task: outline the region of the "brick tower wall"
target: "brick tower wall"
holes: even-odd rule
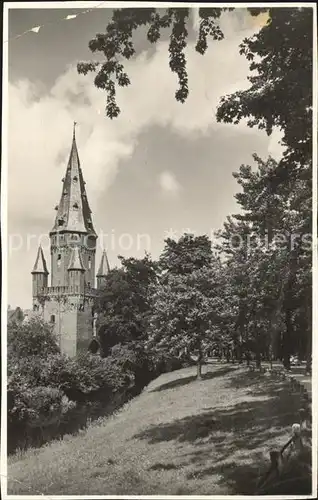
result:
[[[83,299],[79,296],[68,296],[66,302],[62,299],[60,302],[54,299],[46,301],[44,308],[44,320],[54,325],[53,331],[57,338],[62,353],[74,358],[80,351],[87,351],[90,342],[93,336],[92,313],[92,302],[86,302],[83,311],[78,309]],[[54,324],[52,321],[54,315]]]

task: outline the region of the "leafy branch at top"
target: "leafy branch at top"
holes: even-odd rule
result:
[[[133,32],[143,26],[147,26],[147,38],[150,43],[156,43],[160,38],[163,29],[171,28],[169,47],[169,64],[171,71],[177,75],[178,81],[178,87],[175,93],[176,100],[184,103],[189,93],[185,51],[187,44],[188,32],[187,25],[191,12],[190,8],[171,8],[165,9],[145,8],[141,9],[127,8],[114,10],[112,20],[106,27],[105,33],[97,34],[89,43],[89,48],[93,53],[100,52],[105,56],[106,62],[91,61],[87,62],[79,62],[77,66],[78,72],[85,75],[90,72],[97,72],[94,83],[96,87],[106,91],[107,96],[106,107],[106,113],[109,118],[114,118],[118,116],[120,111],[116,101],[116,84],[120,87],[128,86],[131,82],[120,60],[124,59],[128,60],[132,58],[136,52],[133,41]],[[196,51],[203,55],[208,47],[208,36],[217,41],[222,40],[224,36],[218,22],[222,12],[226,10],[233,10],[233,8],[199,8],[199,31],[196,46]],[[257,15],[265,9],[250,9],[252,15]]]

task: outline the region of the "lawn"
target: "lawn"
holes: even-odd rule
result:
[[[40,448],[10,457],[8,461],[8,494],[50,495],[205,495],[254,494],[258,478],[265,472],[269,462],[269,450],[274,445],[279,446],[288,441],[292,424],[298,421],[299,397],[291,392],[287,382],[277,380],[230,365],[215,364],[203,367],[204,378],[201,382],[194,379],[195,368],[189,368],[163,375],[154,381],[137,397],[122,408],[116,415],[94,424],[75,436],[69,436]],[[285,482],[278,494],[288,494],[289,484]],[[309,490],[297,492],[303,494],[310,493],[308,479],[300,486]],[[292,484],[292,493],[297,495],[296,486]]]

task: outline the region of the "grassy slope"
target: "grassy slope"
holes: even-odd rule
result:
[[[268,465],[268,451],[272,444],[283,444],[290,438],[290,426],[297,421],[298,398],[286,389],[286,382],[279,382],[226,365],[204,367],[204,381],[194,381],[194,367],[163,375],[151,383],[143,393],[125,406],[118,414],[95,425],[75,436],[67,436],[61,441],[54,442],[38,450],[30,450],[23,454],[9,458],[8,469],[8,494],[94,495],[208,494],[212,495],[241,494],[254,494],[258,476]]]

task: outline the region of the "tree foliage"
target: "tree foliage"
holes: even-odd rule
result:
[[[311,333],[311,318],[310,313],[311,293],[311,215],[308,204],[309,193],[307,183],[299,179],[291,179],[288,186],[277,183],[276,173],[280,166],[270,157],[266,163],[254,154],[257,169],[244,165],[234,176],[243,190],[235,196],[243,211],[228,219],[219,233],[220,243],[219,250],[227,255],[226,266],[229,280],[232,284],[232,297],[236,299],[237,318],[234,327],[240,332],[237,341],[258,347],[262,346],[262,352],[283,358],[285,366],[289,368],[290,356],[296,352],[303,357],[309,356],[310,351],[305,349],[310,345]],[[256,355],[260,357],[260,351],[256,351]]]
[[[169,238],[165,240],[165,246],[159,260],[159,265],[162,272],[164,273],[180,275],[191,273],[196,270],[200,269],[204,266],[209,266],[213,258],[211,244],[209,239],[206,235],[194,237],[194,235],[185,233],[178,241]]]
[[[8,449],[10,453],[18,447],[40,445],[49,440],[78,430],[82,426],[86,425],[88,417],[99,411],[105,412],[114,407],[132,388],[136,391],[142,389],[135,385],[141,381],[136,379],[136,371],[133,366],[122,362],[123,355],[117,351],[105,358],[84,353],[75,358],[68,358],[60,353],[50,327],[42,321],[34,320],[21,324],[14,322],[8,323],[8,378],[7,382],[8,404]],[[142,358],[137,363],[142,364]]]
[[[170,239],[165,240],[165,246],[159,261],[162,272],[158,283],[154,288],[152,296],[152,310],[147,343],[148,350],[169,355],[179,356],[183,352],[190,354],[196,353],[198,361],[198,377],[202,376],[200,370],[203,356],[207,348],[211,348],[211,343],[218,324],[220,312],[220,301],[218,295],[220,291],[219,274],[220,263],[212,257],[211,243],[206,236],[195,236],[185,234],[177,242]]]
[[[284,159],[302,165],[307,164],[311,157],[312,137],[311,131],[312,113],[312,83],[313,9],[306,7],[299,8],[295,7],[281,8],[271,7],[269,8],[251,8],[247,10],[253,17],[267,10],[269,17],[267,24],[260,29],[258,33],[244,40],[239,49],[240,54],[245,56],[250,62],[250,88],[222,98],[217,115],[218,120],[237,123],[247,117],[249,126],[257,126],[270,134],[275,125],[284,131],[283,143],[287,146]],[[179,87],[176,91],[176,99],[181,102],[185,101],[189,93],[189,89],[185,50],[188,40],[188,32],[187,23],[191,14],[191,8],[176,8],[163,9],[115,9],[112,20],[108,25],[105,33],[96,35],[89,43],[89,47],[92,52],[101,52],[105,57],[105,62],[78,63],[78,72],[85,74],[91,71],[98,71],[95,80],[95,85],[107,92],[106,114],[112,118],[118,116],[120,111],[116,102],[116,85],[125,86],[130,85],[130,79],[124,69],[123,60],[132,58],[135,54],[133,39],[133,32],[142,26],[147,26],[147,40],[155,44],[160,38],[162,29],[170,29],[169,58],[170,69],[178,76]],[[219,20],[224,10],[234,10],[222,8],[199,8],[199,31],[195,49],[202,55],[207,52],[209,39],[216,41],[222,40],[224,36],[219,25]]]
[[[148,254],[142,259],[129,258],[129,259],[120,258],[122,266],[120,269],[115,269],[110,272],[105,281],[105,285],[101,291],[96,304],[96,308],[99,313],[98,326],[98,334],[102,349],[102,354],[105,356],[111,352],[111,348],[117,344],[125,344],[142,339],[146,333],[147,320],[149,312],[149,286],[156,281],[156,271],[157,267],[156,263],[152,261]]]
[[[105,33],[98,33],[89,43],[89,48],[92,53],[101,52],[105,58],[104,62],[97,61],[79,62],[77,68],[79,73],[85,75],[90,72],[97,72],[94,82],[96,87],[105,91],[107,96],[106,111],[107,116],[111,118],[118,117],[120,110],[116,101],[116,85],[123,87],[130,85],[130,80],[122,61],[131,59],[136,53],[133,41],[133,34],[139,27],[147,27],[146,38],[152,44],[159,41],[163,30],[170,30],[169,43],[169,64],[171,71],[177,75],[179,85],[175,93],[176,99],[183,103],[187,99],[189,92],[188,76],[186,64],[185,49],[187,45],[189,31],[188,24],[191,17],[191,9],[182,7],[164,9],[148,8],[126,8],[114,10],[111,22],[107,25]],[[216,41],[222,40],[224,35],[219,25],[219,19],[224,10],[233,10],[233,8],[204,8],[200,7],[198,12],[200,20],[198,37],[196,41],[196,51],[203,55],[208,47],[209,39]],[[248,11],[254,16],[267,9],[261,8],[255,8]]]
[[[17,322],[10,322],[8,330],[8,358],[23,358],[29,356],[50,356],[48,355],[59,353],[57,341],[52,332],[52,328],[40,319],[36,318],[25,323]]]

